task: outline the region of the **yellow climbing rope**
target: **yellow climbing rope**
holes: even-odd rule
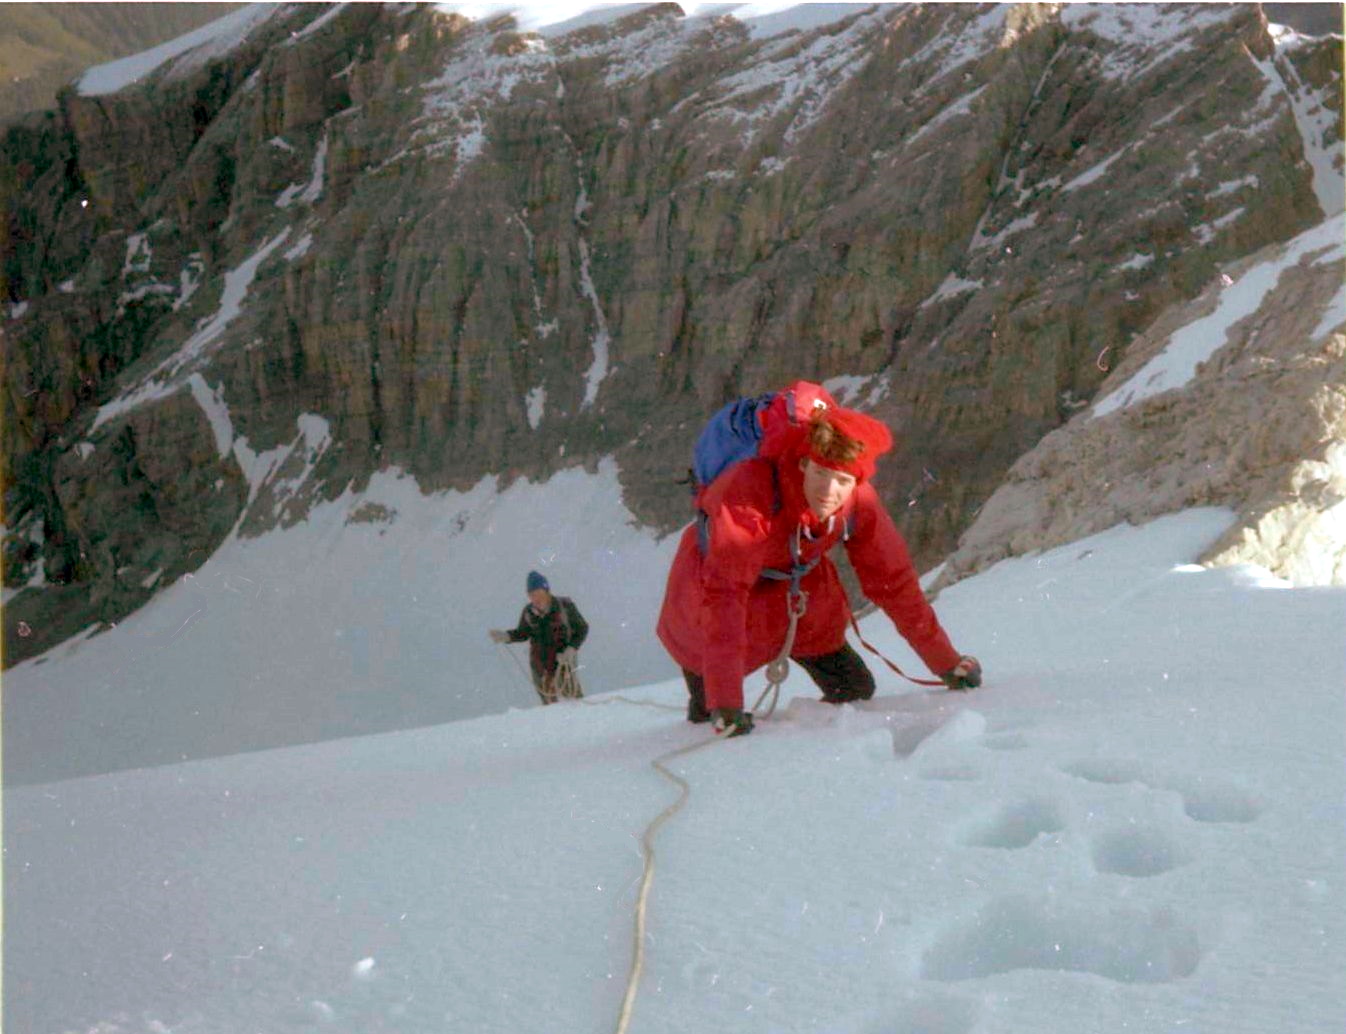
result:
[[[647,827],[641,838],[641,845],[644,867],[636,908],[633,958],[616,1032],[626,1034],[632,1015],[641,976],[643,971],[647,900],[655,869],[654,839],[661,826],[682,808],[690,793],[690,788],[686,781],[666,767],[665,762],[722,741],[717,738],[710,738],[669,752],[651,761],[651,765],[680,789],[677,799],[664,809]]]

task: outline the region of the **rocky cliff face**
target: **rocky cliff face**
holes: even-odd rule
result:
[[[1232,265],[1193,302],[1169,311],[1138,339],[1104,385],[1094,406],[1048,436],[1014,465],[966,534],[936,585],[943,586],[1003,558],[1072,542],[1124,522],[1137,523],[1195,506],[1226,506],[1240,518],[1202,561],[1216,564],[1257,563],[1296,585],[1346,584],[1346,291],[1346,251],[1340,219],[1332,219],[1283,245],[1275,245]]]
[[[241,35],[189,51],[114,92],[68,91],[58,115],[12,128],[4,148],[6,420],[6,585],[31,585],[5,607],[10,662],[95,621],[110,621],[201,560],[232,527],[246,534],[289,520],[387,465],[409,470],[425,489],[467,486],[492,470],[529,478],[615,454],[629,505],[645,522],[671,530],[687,515],[681,476],[699,423],[724,400],[803,376],[823,380],[897,428],[902,446],[879,476],[921,563],[943,557],[1016,459],[1083,407],[1160,313],[1199,295],[1226,266],[1340,212],[1340,37],[1279,43],[1256,6],[879,5],[806,29],[685,16],[673,3],[585,26],[530,34],[507,17],[485,24],[411,4],[279,8]]]

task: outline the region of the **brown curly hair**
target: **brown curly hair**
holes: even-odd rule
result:
[[[812,420],[808,436],[809,451],[827,463],[850,464],[863,454],[866,449],[865,443],[849,437],[832,426],[825,414],[821,413]]]

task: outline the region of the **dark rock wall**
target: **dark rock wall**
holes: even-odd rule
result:
[[[1224,262],[1291,235],[1321,217],[1294,121],[1250,58],[1272,53],[1263,17],[1249,4],[1222,22],[1194,17],[1182,50],[1146,63],[1117,41],[1034,6],[919,5],[866,10],[792,41],[756,41],[730,18],[705,23],[665,61],[683,29],[675,5],[658,5],[613,24],[547,40],[433,11],[353,4],[307,35],[317,9],[290,11],[218,61],[103,98],[64,94],[60,113],[9,130],[0,176],[6,228],[4,296],[28,309],[4,322],[6,527],[45,527],[41,561],[65,612],[108,622],[145,599],[141,581],[160,568],[166,580],[198,564],[237,522],[246,535],[303,513],[251,494],[235,456],[220,456],[183,377],[198,371],[227,404],[234,434],[255,453],[293,442],[300,413],[325,417],[334,438],[314,473],[309,495],[335,496],[389,463],[413,472],[425,489],[470,485],[489,472],[533,477],[616,453],[629,506],[644,522],[669,531],[686,519],[686,489],[678,484],[700,422],[725,399],[803,377],[866,376],[865,405],[897,429],[900,447],[882,466],[880,483],[923,565],[944,556],[1012,462],[1088,400],[1131,340],[1171,302],[1194,296]],[[231,274],[283,233],[249,287],[245,311],[153,401],[92,427],[98,408],[150,379],[222,304]],[[35,562],[31,534],[10,536],[5,583],[22,583]],[[1301,78],[1325,77],[1340,39],[1298,52]],[[14,598],[5,626],[54,605],[50,587]],[[534,427],[527,397],[541,389],[546,409]],[[607,341],[607,370],[600,382],[595,343]],[[9,639],[9,661],[37,647]],[[977,286],[940,293],[948,277]]]

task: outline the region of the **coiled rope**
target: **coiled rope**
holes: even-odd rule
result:
[[[766,711],[759,716],[766,719],[773,713],[778,701],[780,687],[788,675],[789,669],[789,658],[792,652],[799,620],[807,611],[808,593],[800,589],[793,589],[787,597],[787,607],[789,618],[787,632],[781,651],[766,667],[767,685],[751,710],[755,716],[769,694],[771,699]]]
[[[571,663],[563,660],[558,663],[550,684],[553,691],[553,695],[550,702],[555,702],[562,699],[580,699],[583,695],[577,672]],[[523,684],[542,697],[542,693],[534,683],[530,674],[514,651],[508,649],[505,643],[496,643],[498,649],[508,655],[516,666]]]

